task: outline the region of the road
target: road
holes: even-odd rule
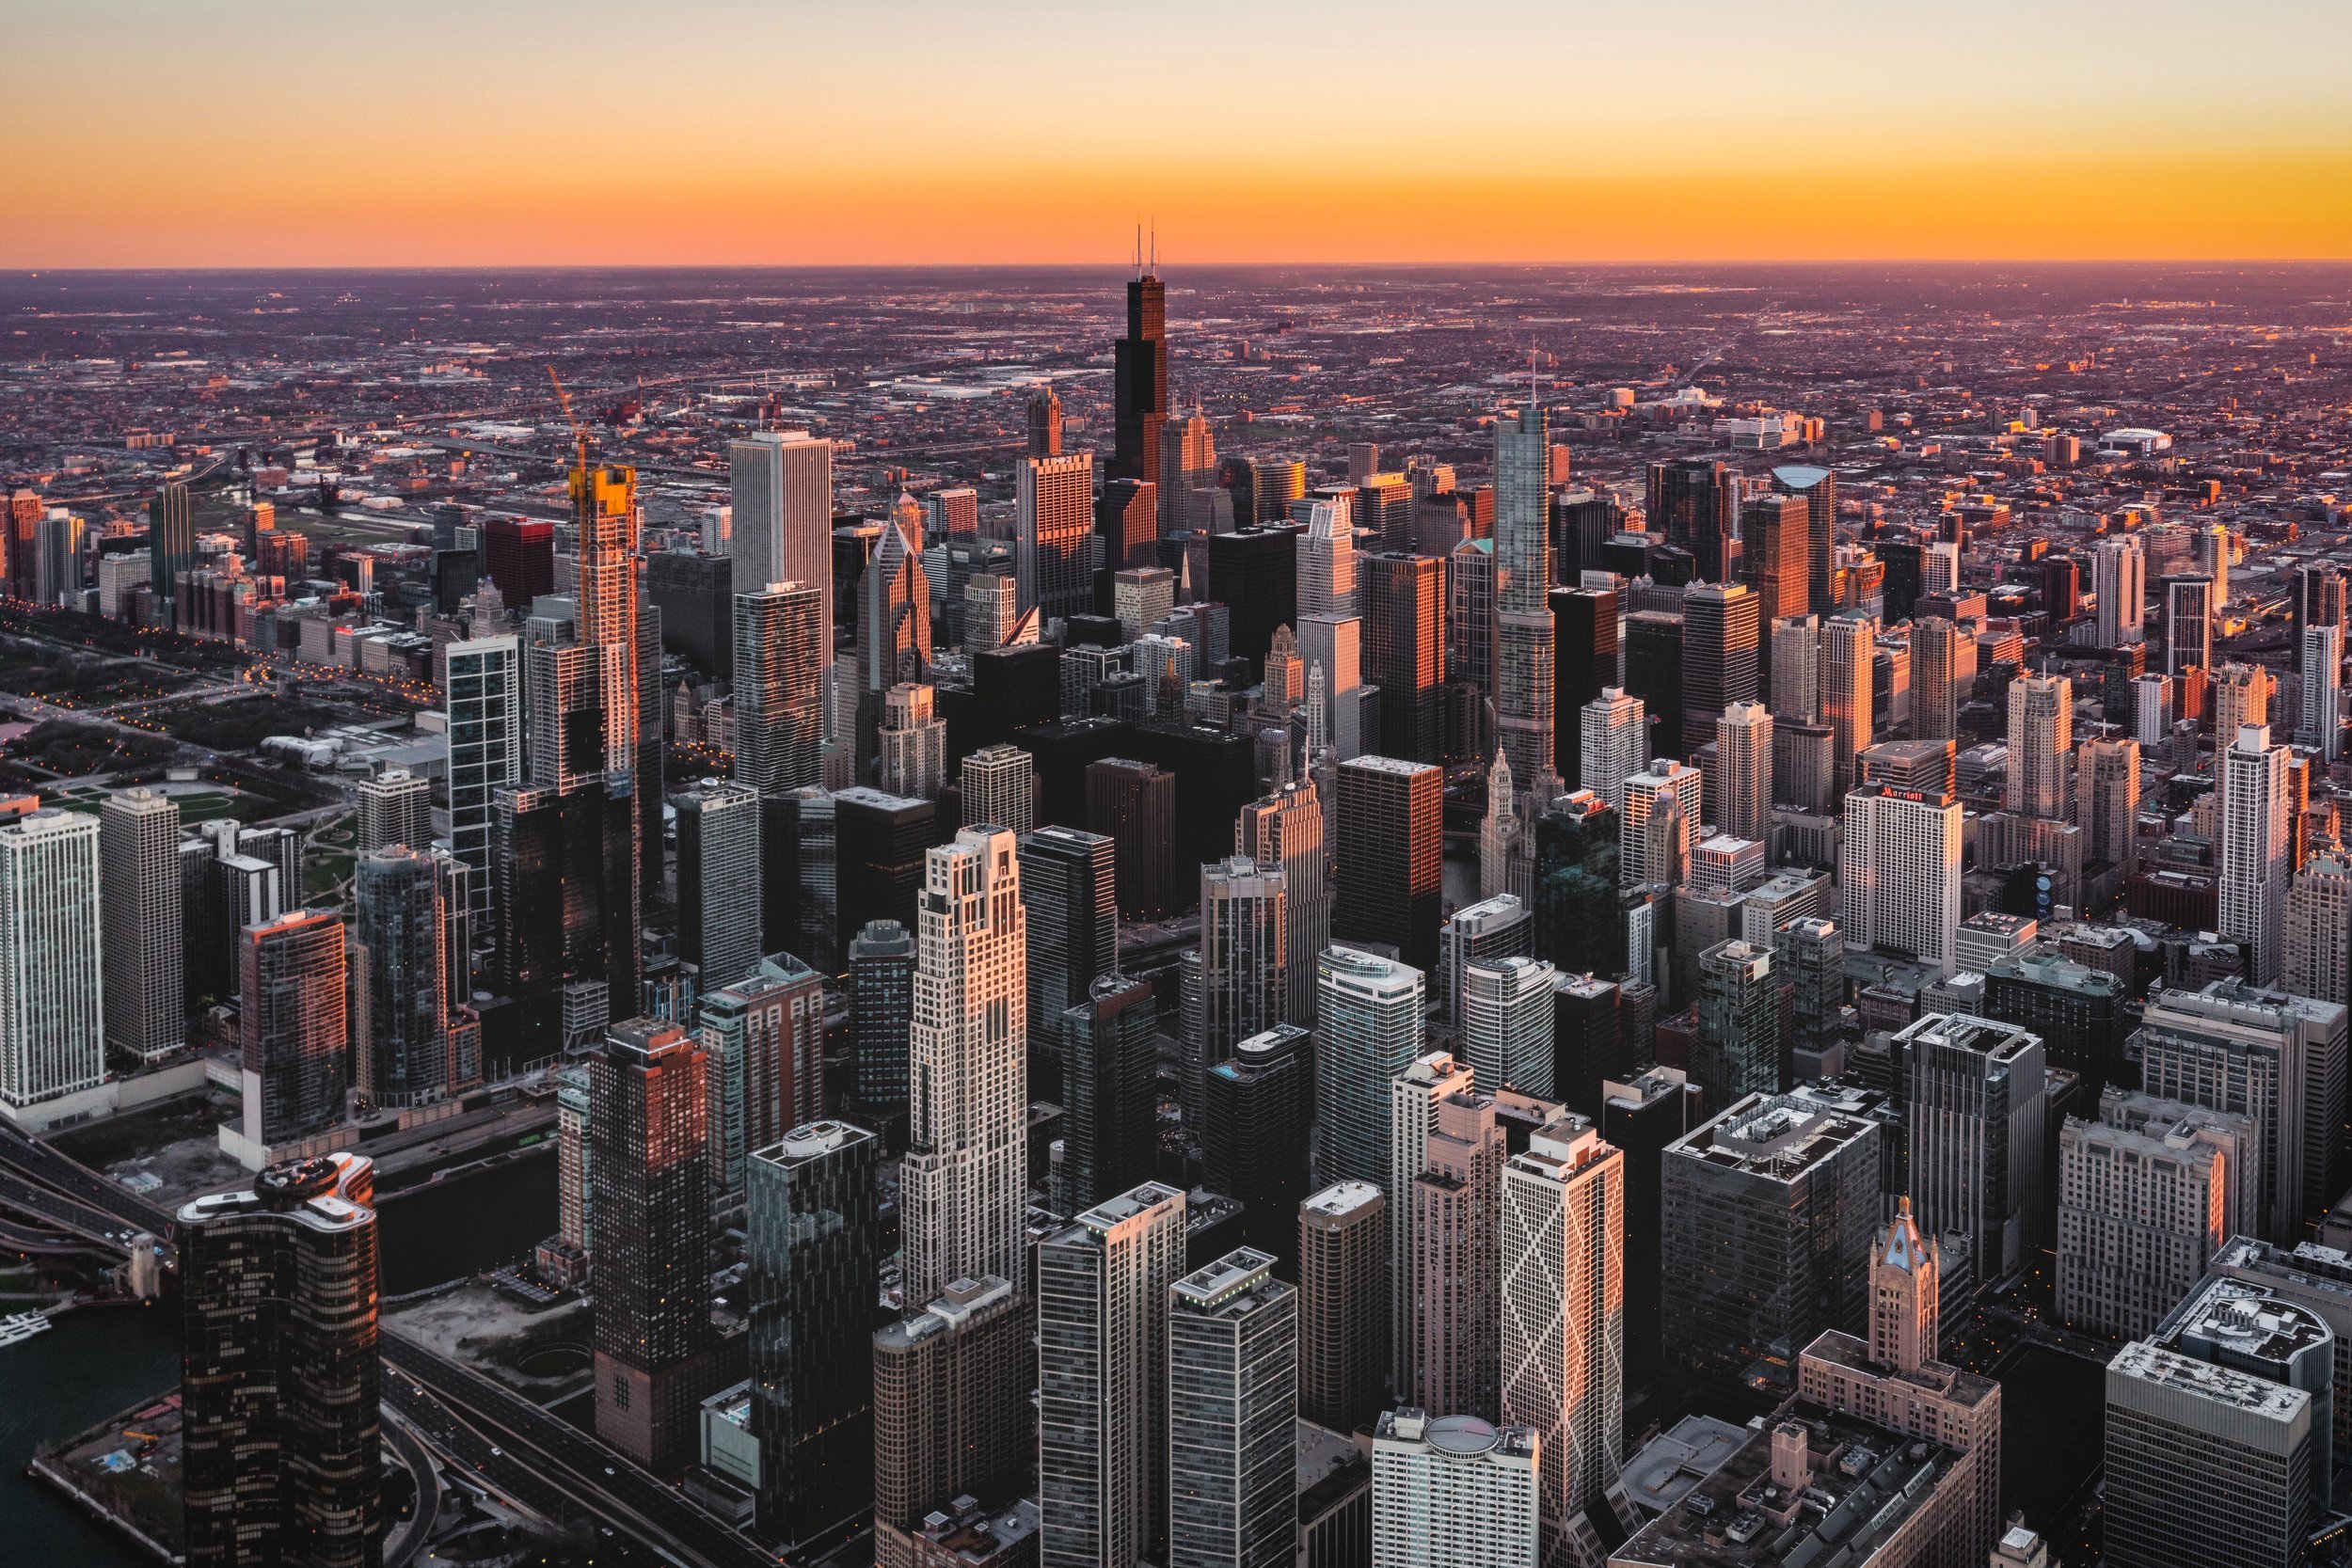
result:
[[[531,1457],[536,1465],[499,1465],[500,1488],[550,1519],[586,1515],[680,1568],[762,1568],[783,1560],[620,1456],[553,1415],[479,1373],[391,1333],[379,1338],[388,1406],[402,1413],[405,1396],[430,1394],[449,1415],[491,1439],[490,1446]],[[164,1210],[13,1128],[0,1127],[0,1180],[27,1194],[24,1206],[51,1223],[70,1226],[118,1221],[117,1228],[165,1235],[169,1217]]]
[[[441,1494],[437,1465],[421,1441],[399,1419],[387,1419],[381,1422],[382,1439],[393,1449],[414,1480],[416,1503],[413,1515],[398,1544],[386,1552],[381,1568],[406,1568],[429,1539],[438,1519]],[[387,1397],[383,1402],[388,1407],[391,1402]]]

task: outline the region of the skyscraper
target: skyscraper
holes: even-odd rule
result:
[[[1581,714],[1581,786],[1621,811],[1624,805],[1626,780],[1645,770],[1648,760],[1648,739],[1643,702],[1612,686],[1584,706]]]
[[[240,938],[243,1122],[246,1160],[335,1126],[345,1115],[347,1034],[345,934],[342,920],[327,911],[300,910],[244,929]]]
[[[1649,528],[1663,531],[1668,544],[1692,552],[1698,579],[1720,584],[1731,580],[1739,563],[1740,477],[1724,463],[1704,458],[1682,458],[1649,465],[1646,477],[1646,515]]]
[[[2077,751],[2074,768],[2077,784],[2077,823],[2083,829],[2085,857],[2118,866],[2127,878],[2137,868],[2137,832],[2140,760],[2138,743],[2125,736],[2087,740]]]
[[[879,756],[888,692],[903,683],[921,683],[931,651],[929,582],[923,562],[920,513],[910,497],[902,493],[859,582],[859,607],[856,624],[857,669],[856,759],[859,782],[879,778]]]
[[[357,927],[348,960],[358,970],[351,992],[357,1014],[351,1021],[355,1088],[374,1108],[405,1108],[437,1101],[467,1086],[453,1058],[449,1024],[452,1006],[464,1004],[448,996],[448,919],[433,858],[407,847],[396,846],[358,859],[354,888]]]
[[[1168,1532],[1167,1561],[1170,1568],[1287,1568],[1294,1560],[1296,1519],[1297,1290],[1270,1273],[1277,1259],[1263,1252],[1242,1247],[1172,1283],[1168,1303]]]
[[[1422,1209],[1416,1199],[1415,1183],[1426,1166],[1428,1139],[1438,1124],[1438,1105],[1452,1096],[1473,1094],[1476,1085],[1470,1065],[1440,1050],[1418,1054],[1389,1073],[1383,1087],[1384,1116],[1378,1129],[1385,1140],[1381,1173],[1371,1181],[1387,1192],[1388,1255],[1390,1259],[1387,1362],[1391,1387],[1407,1391],[1421,1386],[1422,1246],[1420,1231]],[[1324,1157],[1324,1173],[1328,1174],[1330,1161]]]
[[[593,1320],[596,1436],[650,1468],[665,1469],[691,1451],[711,1339],[706,1054],[680,1028],[642,1017],[612,1025],[602,1053],[592,1059],[589,1124],[596,1279]]]
[[[1956,798],[1868,784],[1848,793],[1838,880],[1842,900],[1839,920],[1850,946],[1887,948],[1952,973],[1956,963],[1956,936],[1961,918],[1962,811]]]
[[[1700,769],[1666,759],[1625,780],[1620,860],[1621,879],[1625,886],[1675,885],[1686,879],[1701,820],[1703,779]]]
[[[1374,1430],[1371,1561],[1383,1568],[1529,1568],[1542,1560],[1542,1490],[1538,1480],[1542,1439],[1530,1426],[1497,1426],[1469,1414],[1433,1417],[1417,1406],[1384,1412]]]
[[[755,961],[739,978],[702,995],[696,1018],[696,1042],[705,1056],[704,1077],[709,1092],[704,1131],[713,1193],[726,1197],[744,1193],[749,1155],[787,1136],[791,1129],[818,1119],[823,1101],[825,999],[819,974],[787,952]],[[903,1084],[905,1034],[898,1034],[898,1073]],[[863,1000],[872,1000],[871,985]]]
[[[2210,670],[2212,632],[2217,598],[2217,584],[2206,576],[2170,576],[2163,579],[2162,623],[2165,649],[2165,673],[2178,677],[2191,669]]]
[[[1377,553],[1361,557],[1359,596],[1364,621],[1364,677],[1378,688],[1378,730],[1383,749],[1392,755],[1419,762],[1437,762],[1442,753],[1442,689],[1448,677],[1445,604],[1445,562],[1438,558],[1400,553]]]
[[[1754,702],[1758,693],[1760,617],[1758,596],[1743,583],[1702,583],[1692,585],[1683,597],[1682,715],[1681,747],[1686,753],[1712,741],[1717,718],[1734,705]]]
[[[523,775],[524,701],[518,641],[512,634],[453,641],[445,652],[447,673],[445,706],[448,728],[448,794],[452,851],[468,865],[474,916],[486,923],[491,916],[494,881],[494,793],[521,782]]]
[[[1091,763],[1085,771],[1088,827],[1113,843],[1119,911],[1128,920],[1158,919],[1175,910],[1181,897],[1175,856],[1176,781],[1174,774],[1151,763],[1117,756]]]
[[[1490,1094],[1506,1088],[1545,1099],[1554,1094],[1554,967],[1548,962],[1520,955],[1470,960],[1462,966],[1458,975],[1461,1044],[1480,1088]]]
[[[1008,832],[965,828],[953,843],[930,849],[918,914],[910,1145],[901,1171],[904,1300],[930,1301],[951,1280],[989,1274],[1010,1279],[1025,1278],[1023,1224],[1026,1188],[1026,940],[1015,838]]]
[[[2259,1226],[2260,1164],[2251,1117],[2111,1088],[2102,1096],[2095,1119],[2066,1118],[2058,1136],[2055,1301],[2060,1319],[2071,1326],[2128,1339],[2147,1337],[2202,1277],[2209,1259],[2234,1235],[2251,1235]]]
[[[1039,1366],[1038,1405],[1041,1562],[1047,1568],[1124,1568],[1137,1560],[1159,1560],[1168,1518],[1168,1330],[1169,1289],[1184,1273],[1185,1198],[1174,1188],[1147,1183],[1087,1210],[1071,1225],[1043,1238],[1037,1246]]]
[[[758,792],[748,783],[707,780],[675,796],[677,843],[676,895],[680,959],[697,966],[698,985],[705,992],[730,985],[749,974],[762,953],[760,803]]]
[[[1061,401],[1050,388],[1040,388],[1030,398],[1026,406],[1026,455],[1033,457],[1052,457],[1061,455],[1063,440],[1063,416]]]
[[[1496,1122],[1494,1097],[1465,1089],[1434,1101],[1418,1171],[1404,1199],[1413,1205],[1413,1256],[1406,1264],[1414,1276],[1406,1288],[1413,1307],[1411,1380],[1403,1396],[1412,1404],[1493,1418],[1500,1403],[1499,1326],[1501,1276],[1497,1251],[1501,1173],[1506,1154],[1506,1133]]]
[[[1311,779],[1285,784],[1242,809],[1235,829],[1235,852],[1254,860],[1261,867],[1283,871],[1288,984],[1281,1016],[1289,1022],[1311,1025],[1314,1017],[1315,979],[1314,956],[1329,943],[1331,917],[1329,865],[1324,804],[1318,785]]]
[[[1086,451],[1057,457],[1021,459],[1017,468],[1018,607],[1021,610],[1036,610],[1040,622],[1091,612],[1094,601],[1090,562],[1093,498],[1093,453]]]
[[[1330,1184],[1306,1199],[1299,1211],[1299,1283],[1298,1416],[1302,1419],[1341,1433],[1375,1418],[1382,1401],[1388,1353],[1389,1285],[1386,1205],[1378,1188],[1361,1180]]]
[[[1156,479],[1160,510],[1160,536],[1165,539],[1188,531],[1207,531],[1210,520],[1196,515],[1194,494],[1213,485],[1216,463],[1213,428],[1198,407],[1189,418],[1169,417],[1160,435],[1160,468]]]
[[[745,1228],[750,1299],[751,1429],[761,1457],[755,1527],[761,1537],[788,1550],[823,1538],[860,1517],[872,1501],[875,1468],[870,1340],[881,1254],[876,1180],[881,1144],[874,1134],[841,1121],[820,1120],[795,1127],[749,1157]]]
[[[902,681],[884,693],[880,741],[881,787],[886,792],[908,798],[938,800],[946,781],[946,724],[934,711],[934,689],[929,685]]]
[[[2094,641],[2099,647],[2111,649],[2143,641],[2145,560],[2139,539],[2133,537],[2101,539],[2093,550],[2093,592],[2096,599]]]
[[[1773,721],[1770,712],[1762,705],[1751,702],[1732,705],[1716,721],[1718,831],[1738,837],[1760,843],[1770,842],[1772,793]]]
[[[190,491],[186,483],[175,481],[163,484],[149,504],[149,546],[151,588],[156,615],[166,627],[178,625],[178,576],[196,567],[197,559]],[[17,592],[26,599],[36,596],[31,589],[20,583]]]
[[[1826,613],[1833,599],[1833,579],[1836,564],[1836,533],[1837,490],[1836,474],[1832,470],[1808,465],[1788,465],[1772,469],[1772,478],[1774,490],[1804,499],[1806,505],[1806,568],[1810,609],[1815,614]]]
[[[1568,1117],[1560,1127],[1537,1134],[1503,1166],[1501,1207],[1501,1266],[1503,1282],[1501,1344],[1502,1419],[1535,1431],[1540,1448],[1540,1562],[1544,1568],[1567,1568],[1579,1556],[1571,1542],[1580,1513],[1618,1476],[1622,1455],[1625,1290],[1623,1273],[1624,1159],[1582,1117]]]
[[[1036,784],[1034,764],[1029,752],[1014,746],[999,744],[982,748],[963,757],[959,775],[964,826],[992,826],[1005,829],[1019,837],[1027,835],[1034,824]]]
[[[846,957],[857,1104],[869,1115],[894,1119],[906,1116],[909,1097],[909,1054],[912,1030],[916,944],[914,933],[899,921],[880,920],[868,923],[850,943]]]
[[[1337,771],[1337,893],[1331,927],[1334,939],[1392,943],[1406,964],[1422,971],[1435,967],[1442,899],[1441,874],[1443,771],[1439,768],[1382,756],[1364,756],[1341,764]]]
[[[874,1421],[873,1490],[878,1568],[913,1568],[912,1532],[928,1514],[964,1496],[993,1499],[1011,1497],[1036,1458],[1030,1401],[1037,1388],[1034,1316],[1028,1297],[1004,1279],[987,1276],[952,1283],[943,1296],[876,1333],[872,1354]]]
[[[1725,1111],[1665,1148],[1661,1163],[1663,1343],[1668,1356],[1691,1373],[1726,1387],[1737,1386],[1758,1360],[1776,1356],[1785,1365],[1824,1330],[1860,1331],[1866,1324],[1868,1266],[1880,1212],[1881,1129],[1875,1121],[1769,1091],[1736,1096]]]
[[[1494,697],[1498,742],[1522,792],[1555,771],[1554,629],[1549,599],[1551,585],[1548,478],[1549,451],[1548,422],[1542,408],[1532,402],[1512,417],[1496,417],[1495,616],[1497,646]]]
[[[108,795],[101,810],[99,838],[106,1046],[132,1062],[151,1061],[181,1047],[184,1041],[183,901],[178,849],[179,810],[167,795],[136,787]]]
[[[2271,984],[2279,975],[2283,956],[2284,914],[2291,867],[2286,750],[2272,744],[2267,725],[2243,727],[2219,758],[2220,841],[2218,847],[2218,933],[2245,945],[2249,977],[2258,984]]]
[[[354,788],[359,809],[358,847],[362,854],[399,844],[423,852],[433,846],[430,819],[432,787],[430,779],[404,768],[393,768],[361,782]]]
[[[1202,1074],[1232,1054],[1239,1042],[1282,1022],[1288,990],[1286,878],[1281,869],[1265,869],[1248,857],[1236,856],[1202,865],[1200,872],[1199,1037],[1187,1044],[1184,1081],[1185,1109],[1195,1117],[1203,1110]]]
[[[1057,1052],[1064,1010],[1086,1001],[1096,979],[1115,970],[1118,918],[1115,846],[1109,836],[1050,825],[1018,838],[1021,893],[1027,922],[1026,990],[1030,1044],[1051,1055]]]
[[[794,581],[778,581],[734,595],[733,777],[763,794],[820,784],[820,751],[824,737],[825,674],[831,664],[831,649],[823,643],[826,590]]]
[[[1781,1087],[1780,1067],[1782,981],[1775,975],[1772,950],[1737,937],[1706,948],[1698,958],[1698,1038],[1690,1050],[1690,1076],[1702,1086],[1709,1104],[1728,1104],[1746,1094],[1774,1092]]]
[[[1972,1240],[1974,1277],[1984,1286],[1997,1286],[2034,1266],[2038,1251],[2049,1243],[2044,1151],[2047,1130],[2046,1054],[2040,1038],[2008,1024],[1960,1014],[1930,1015],[1906,1027],[1897,1038],[1896,1058],[1911,1063],[1907,1101],[1911,1195],[1925,1227],[1933,1233],[1962,1232]]]
[[[2344,628],[2343,623],[2307,626],[2301,634],[2298,649],[2302,721],[2297,730],[2297,741],[2317,751],[2323,759],[2331,762],[2340,755],[2342,745],[2342,681]]]
[[[1064,1120],[1060,1203],[1064,1212],[1076,1212],[1148,1180],[1156,1162],[1155,1124],[1158,1113],[1156,1013],[1151,983],[1104,973],[1058,1018]]]
[[[383,1560],[377,1335],[378,1254],[371,1162],[340,1152],[264,1167],[249,1190],[199,1197],[177,1212],[182,1294],[182,1468],[186,1560],[214,1567],[279,1562],[311,1568],[367,1568]]]
[[[818,651],[817,683],[820,691],[826,687],[833,657],[835,619],[833,587],[833,450],[831,440],[801,431],[758,433],[728,445],[733,510],[732,578],[737,594],[756,594],[771,583],[787,582],[807,586],[818,594],[813,641]]]
[[[1390,1190],[1390,1082],[1421,1053],[1424,1029],[1425,982],[1421,970],[1337,944],[1318,956],[1320,1034],[1316,1078],[1318,1178],[1326,1181],[1360,1180]]]
[[[1976,641],[1947,618],[1924,614],[1914,621],[1910,641],[1912,656],[1911,716],[1913,736],[1920,739],[1955,739],[1959,735],[1958,715],[1976,675]]]
[[[2073,690],[2069,679],[2061,676],[2021,676],[2010,683],[2008,695],[2008,766],[2004,800],[2010,812],[2042,821],[2063,821],[2074,816],[2073,722]]]
[[[1747,499],[1740,511],[1741,563],[1744,579],[1757,598],[1760,625],[1767,629],[1782,619],[1803,617],[1815,608],[1811,595],[1809,504],[1802,496],[1777,493]]]
[[[1165,313],[1165,288],[1151,259],[1138,256],[1138,275],[1126,284],[1126,332],[1114,345],[1113,410],[1115,439],[1112,471],[1115,476],[1155,483],[1160,479],[1161,434],[1169,415],[1168,387],[1168,360]]]
[[[1854,760],[1873,736],[1872,662],[1878,625],[1872,617],[1855,612],[1841,612],[1823,622],[1820,637],[1820,719],[1832,731],[1834,794],[1840,795],[1851,787],[1854,778]]]

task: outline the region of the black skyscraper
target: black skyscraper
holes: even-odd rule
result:
[[[1126,285],[1127,331],[1115,346],[1115,449],[1109,474],[1116,477],[1158,483],[1160,433],[1168,419],[1168,358],[1165,330],[1165,286],[1148,267]]]
[[[1150,982],[1104,974],[1059,1019],[1064,1061],[1063,1190],[1058,1196],[1069,1212],[1075,1213],[1151,1179],[1155,1165],[1157,1095],[1156,1010]]]
[[[1617,684],[1618,642],[1618,605],[1616,593],[1607,590],[1555,588],[1549,594],[1555,632],[1554,729],[1555,770],[1574,788],[1581,776],[1581,708],[1605,688]]]

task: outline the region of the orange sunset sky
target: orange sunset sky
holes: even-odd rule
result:
[[[865,0],[863,4],[481,0],[0,0],[0,266],[1113,261],[1125,256],[1136,217],[1154,219],[1168,261],[1388,261],[1885,258],[2352,258],[2352,4],[1900,3],[1295,3]]]

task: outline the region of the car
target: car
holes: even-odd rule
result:
[[[616,1476],[617,1472],[614,1467],[608,1465],[604,1467],[604,1473],[609,1477]]]
[[[493,1457],[504,1457],[501,1449],[494,1446],[491,1450]]]

